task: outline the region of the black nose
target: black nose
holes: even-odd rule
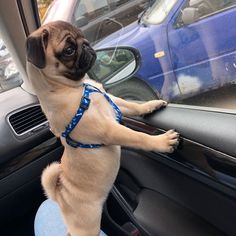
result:
[[[92,55],[90,56],[96,57],[96,53],[93,48],[92,48],[88,42],[84,42],[82,45],[82,49],[83,53],[82,54],[84,53],[88,53]]]

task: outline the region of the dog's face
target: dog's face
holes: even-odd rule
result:
[[[27,60],[39,69],[43,71],[44,75],[48,78],[52,78],[54,81],[58,78],[64,77],[66,79],[77,81],[84,77],[86,73],[93,65],[96,59],[96,54],[94,50],[90,47],[89,42],[85,38],[82,32],[77,28],[66,22],[61,21],[57,21],[48,24],[41,27],[30,35],[27,39],[26,45],[27,49]]]

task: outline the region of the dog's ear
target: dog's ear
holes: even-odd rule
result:
[[[45,29],[40,33],[42,34],[35,36],[33,35],[28,37],[26,43],[27,56],[27,60],[33,64],[37,67],[41,69],[45,67],[46,66],[46,62],[45,51],[47,47],[48,43],[49,32]]]

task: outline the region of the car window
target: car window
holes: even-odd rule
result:
[[[122,5],[128,2],[131,2],[131,0],[110,0],[110,4],[115,4],[117,7]]]
[[[175,61],[176,69],[179,70],[176,74],[179,89],[182,96],[172,101],[175,103],[229,109],[236,109],[235,95],[236,85],[235,87],[236,58],[235,54],[236,46],[234,42],[235,33],[229,29],[232,25],[236,15],[236,2],[232,0],[217,0],[213,1],[203,0],[190,0],[185,3],[180,11],[175,23],[176,29],[172,31],[173,35],[170,44],[174,46],[173,39],[182,45],[182,56],[180,56],[180,50],[172,48],[173,61]],[[188,69],[184,70],[184,65],[188,66]],[[190,50],[194,53],[189,54]],[[188,55],[192,56],[191,60]],[[179,60],[179,64],[175,60]]]
[[[236,19],[236,2],[232,0],[150,0],[146,1],[142,0],[131,1],[127,0],[103,0],[99,1],[89,0],[71,0],[69,14],[65,10],[66,20],[80,27],[96,49],[125,47],[132,48],[137,52],[136,59],[138,58],[138,69],[131,77],[124,80],[117,77],[120,72],[115,66],[119,65],[122,70],[132,65],[129,60],[118,63],[114,62],[113,67],[107,67],[106,60],[109,56],[108,50],[105,55],[99,54],[100,61],[95,64],[94,69],[91,73],[95,79],[103,83],[108,92],[125,99],[148,100],[160,98],[172,103],[203,107],[210,107],[228,109],[236,109],[236,53],[236,34],[234,30]],[[116,83],[107,85],[113,75]],[[58,6],[61,0],[56,0]],[[50,20],[54,19],[52,13]]]
[[[74,22],[78,21],[81,17],[86,17],[88,21],[91,20],[95,19],[101,16],[109,11],[109,5],[107,0],[102,0],[98,1],[92,0],[89,1],[83,0],[80,1],[79,0],[75,10],[73,18],[74,18]]]
[[[5,43],[1,37],[1,33],[0,35],[0,93],[19,86],[21,85],[23,81],[22,80],[14,62],[13,59],[10,54]]]
[[[38,10],[39,14],[42,24],[48,23],[52,21],[61,20],[69,22],[78,27],[83,31],[86,37],[93,45],[102,39],[111,34],[136,21],[138,17],[145,9],[149,4],[149,0],[137,0],[133,1],[127,0],[103,0],[99,1],[91,0],[72,0],[68,1],[60,0],[38,0]]]
[[[178,18],[178,23],[177,21],[178,26],[183,26],[181,25],[193,23],[210,16],[214,14],[218,14],[224,11],[226,11],[233,7],[235,7],[236,3],[234,0],[191,0],[186,2],[186,4],[183,8]],[[186,22],[186,21],[190,20],[192,21]]]

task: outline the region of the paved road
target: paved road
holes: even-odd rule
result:
[[[204,106],[221,108],[228,109],[232,109],[236,110],[236,85],[234,84],[227,87],[216,90],[202,94],[196,96],[188,99],[185,99],[182,103],[190,105],[195,105]]]

